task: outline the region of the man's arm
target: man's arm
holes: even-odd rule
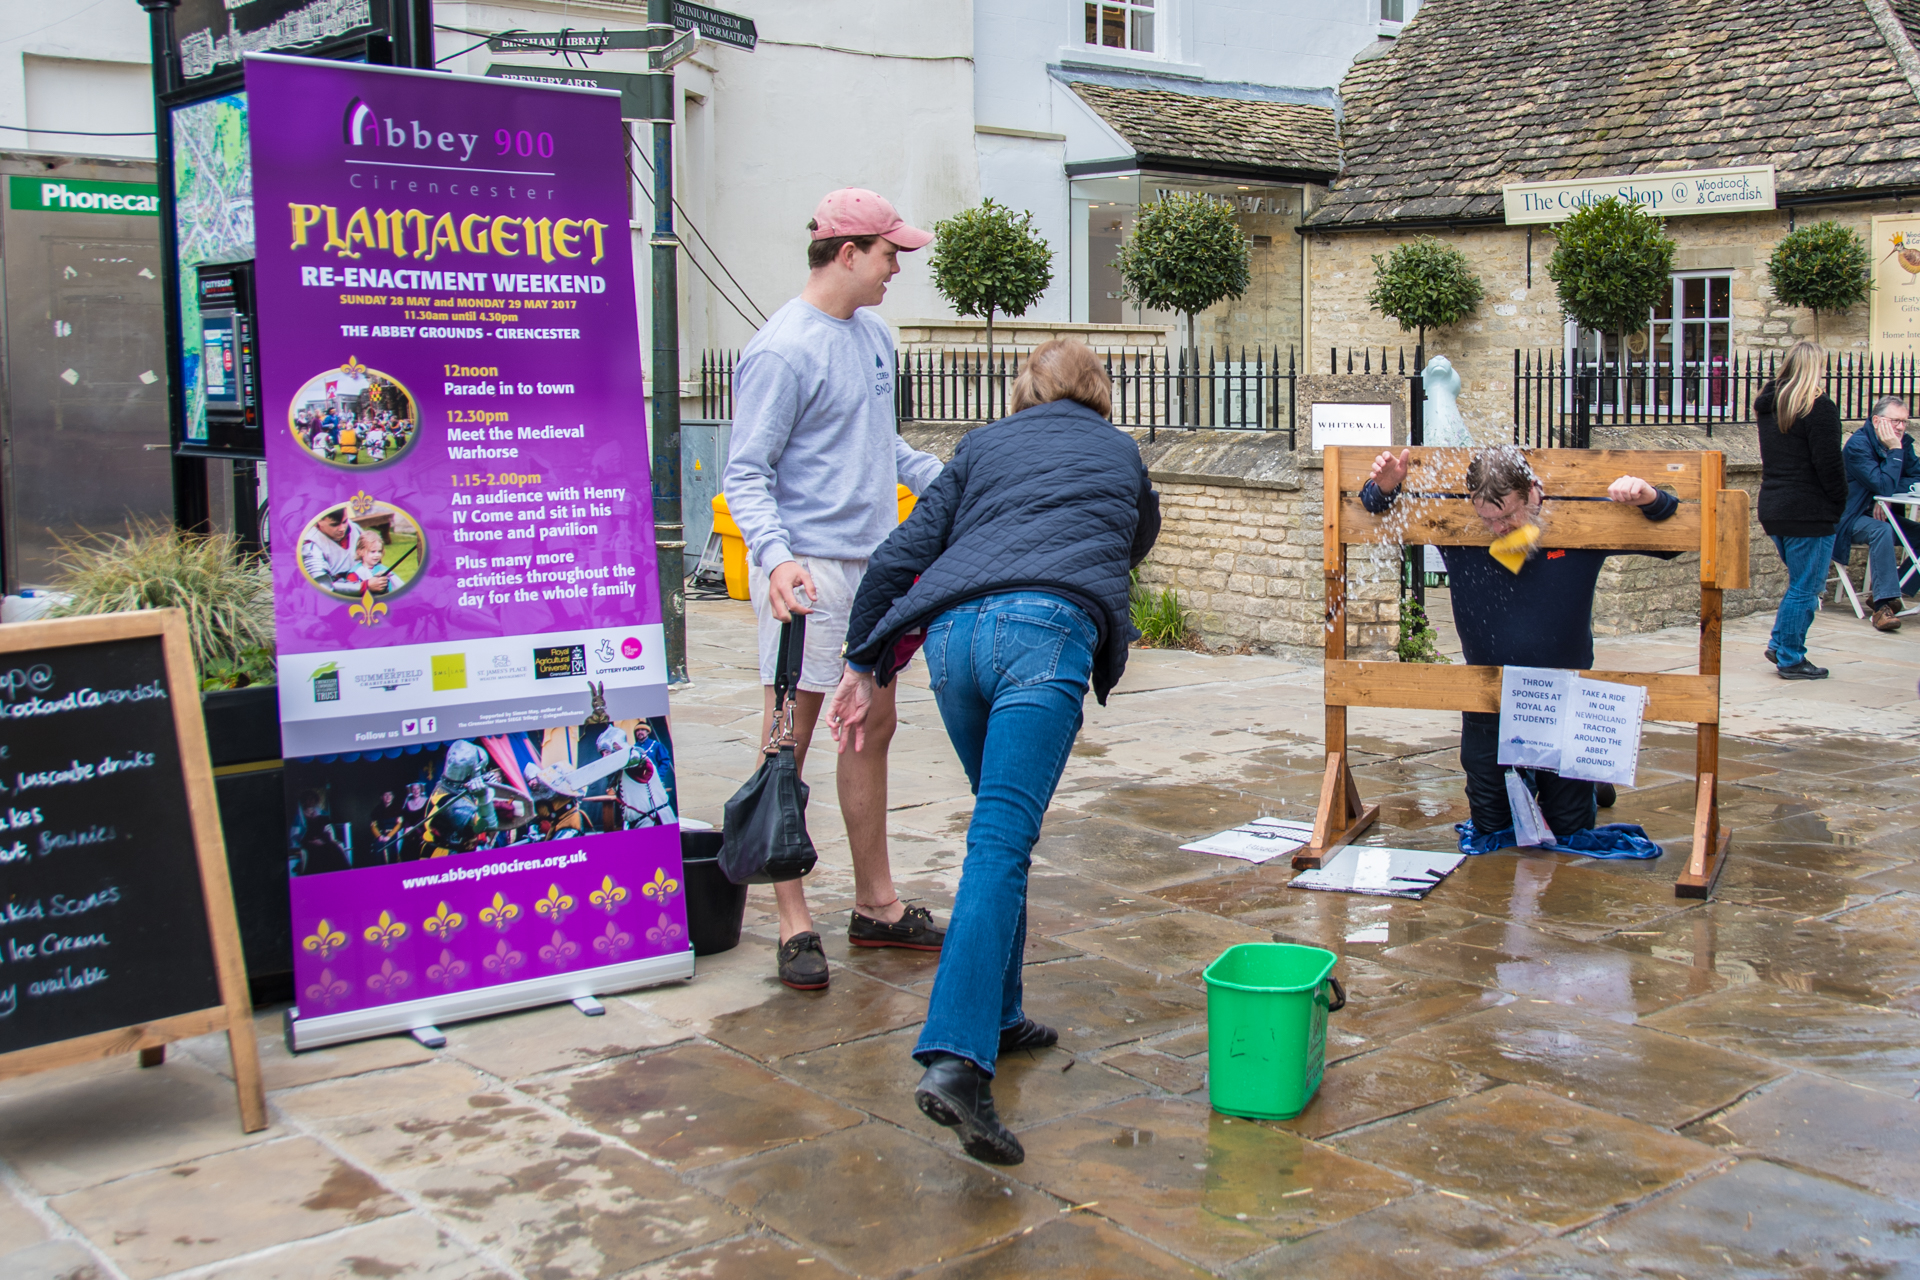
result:
[[[751,354],[737,367],[735,417],[723,487],[730,513],[755,559],[767,571],[793,558],[789,535],[782,522],[772,491],[778,463],[787,445],[799,413],[799,382],[785,361],[765,350]]]
[[[1621,476],[1609,486],[1608,500],[1638,507],[1649,520],[1662,521],[1671,517],[1678,510],[1679,502],[1673,494],[1657,489],[1648,481],[1632,476]]]
[[[942,462],[934,455],[913,449],[902,436],[895,434],[894,439],[894,452],[898,482],[904,485],[917,496],[924,496],[944,468]]]
[[[1369,479],[1359,494],[1363,507],[1371,514],[1382,515],[1390,508],[1409,470],[1410,450],[1404,449],[1397,455],[1388,449],[1375,457]]]
[[[1855,432],[1847,441],[1843,453],[1846,476],[1850,486],[1857,485],[1871,496],[1883,496],[1900,491],[1904,486],[1901,481],[1909,451],[1906,447],[1887,451],[1884,457],[1874,447],[1875,428],[1870,426]]]
[[[957,452],[954,464],[942,470],[912,513],[872,555],[849,612],[846,655],[849,668],[860,673],[871,672],[879,660],[884,637],[876,631],[892,607],[945,550],[950,537],[966,468]]]

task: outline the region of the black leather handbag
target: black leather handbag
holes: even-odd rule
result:
[[[718,859],[722,872],[735,884],[784,882],[802,878],[813,868],[818,858],[805,824],[805,811],[810,789],[799,777],[793,741],[794,700],[802,667],[806,616],[797,612],[781,631],[774,688],[776,697],[772,734],[763,749],[763,762],[752,776],[724,806],[724,842]]]

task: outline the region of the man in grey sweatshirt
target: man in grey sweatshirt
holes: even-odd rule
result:
[[[825,197],[810,224],[809,280],[801,295],[778,310],[746,347],[736,371],[736,411],[724,486],[729,509],[749,548],[749,587],[758,623],[764,702],[762,745],[773,732],[774,680],[780,625],[797,613],[807,615],[804,659],[794,715],[795,761],[803,763],[825,696],[839,685],[850,606],[872,553],[898,523],[897,484],[922,494],[941,470],[940,460],[909,447],[897,433],[894,403],[894,348],[890,330],[869,308],[879,304],[898,265],[897,254],[925,247],[934,237],[905,223],[889,203],[871,191],[844,188]],[[848,925],[850,944],[939,951],[943,937],[926,908],[903,906],[893,885],[886,839],[887,753],[895,723],[894,682],[875,699],[862,750],[841,755],[835,779],[855,875],[855,906]],[[798,880],[775,885],[780,924],[779,976],[790,987],[810,991],[828,986],[829,968]]]

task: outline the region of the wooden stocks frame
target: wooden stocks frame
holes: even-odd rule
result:
[[[143,1067],[161,1062],[167,1043],[219,1031],[227,1034],[243,1129],[250,1133],[266,1129],[268,1122],[251,1008],[198,689],[184,612],[172,609],[11,624],[0,628],[0,657],[28,651],[56,650],[105,642],[158,638],[162,644],[169,699],[221,1004],[63,1040],[53,1040],[0,1055],[0,1079],[86,1063],[119,1054],[139,1052]]]
[[[1553,547],[1700,552],[1700,633],[1697,674],[1584,671],[1591,678],[1646,687],[1650,691],[1644,719],[1691,722],[1696,726],[1696,804],[1691,854],[1676,882],[1677,897],[1707,898],[1724,865],[1732,834],[1720,824],[1717,800],[1721,657],[1722,593],[1749,586],[1749,497],[1744,490],[1724,486],[1724,455],[1716,451],[1631,451],[1534,449],[1525,452],[1547,495],[1545,511]],[[1404,513],[1390,531],[1358,501],[1377,451],[1329,447],[1324,450],[1325,704],[1325,774],[1312,839],[1293,859],[1295,868],[1312,869],[1363,832],[1377,819],[1378,807],[1362,801],[1347,751],[1347,709],[1352,706],[1485,712],[1499,711],[1500,667],[1360,662],[1346,659],[1348,545],[1389,541],[1413,545],[1487,545],[1492,538],[1464,495],[1464,449],[1414,448],[1400,503]],[[1668,521],[1649,522],[1635,508],[1604,501],[1609,484],[1623,475],[1635,475],[1674,493],[1682,505]]]

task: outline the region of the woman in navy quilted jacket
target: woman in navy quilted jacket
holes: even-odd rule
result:
[[[1055,1044],[1057,1032],[1024,1016],[1021,983],[1030,852],[1078,731],[1089,684],[1103,705],[1125,667],[1128,646],[1137,636],[1128,616],[1129,573],[1150,551],[1160,528],[1158,501],[1134,440],[1110,424],[1111,380],[1098,358],[1080,342],[1050,341],[1036,348],[1015,383],[1010,417],[969,432],[907,521],[875,552],[850,614],[847,669],[830,708],[829,725],[842,750],[858,747],[875,681],[889,682],[901,663],[902,639],[922,629],[933,695],[976,797],[961,880],[916,1058],[926,1069],[915,1093],[919,1109],[939,1124],[956,1128],[968,1154],[995,1164],[1019,1164],[1024,1148],[996,1115],[990,1085],[1000,1053]]]

